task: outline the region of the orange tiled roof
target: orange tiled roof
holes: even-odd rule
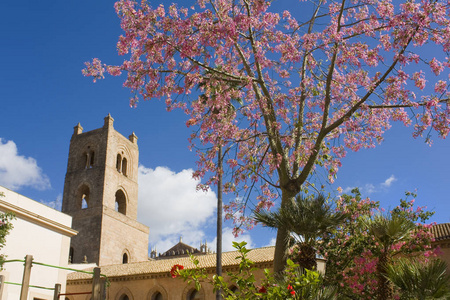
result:
[[[154,260],[125,264],[101,266],[101,273],[109,277],[113,277],[139,275],[143,275],[159,273],[169,273],[174,264],[178,264],[182,265],[186,268],[194,268],[194,265],[189,257],[176,257],[172,259]],[[256,263],[272,262],[274,254],[274,247],[265,247],[253,249],[247,254],[248,259]],[[216,264],[216,254],[208,254],[194,257],[199,260],[198,268],[215,268]],[[222,253],[222,267],[237,266],[239,262],[237,258],[240,254],[236,251]],[[82,273],[69,273],[67,277],[68,281],[73,280],[78,280],[91,279],[93,275]],[[86,271],[92,271],[92,268],[91,268]]]
[[[432,225],[431,230],[436,241],[447,240],[445,239],[450,239],[450,223],[443,223],[441,224]]]
[[[154,260],[126,264],[110,265],[101,267],[101,273],[109,277],[114,277],[140,275],[144,275],[160,273],[169,273],[173,265],[180,264],[187,268],[194,268],[194,265],[189,257],[175,257],[170,259]],[[253,249],[248,253],[248,259],[249,259],[256,263],[266,263],[273,261],[274,251],[274,247],[265,247]],[[450,239],[450,223],[443,223],[441,224],[437,224],[431,227],[432,232],[436,241]],[[215,268],[216,264],[216,254],[208,254],[194,257],[199,261],[198,268]],[[237,266],[240,261],[236,259],[239,255],[238,251],[224,252],[222,258],[223,267],[228,267]],[[91,279],[93,275],[73,272],[68,274],[67,281],[76,280],[80,280]],[[87,271],[93,271],[90,267]]]

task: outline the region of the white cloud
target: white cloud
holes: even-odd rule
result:
[[[382,183],[380,184],[385,187],[389,187],[391,186],[393,182],[397,181],[397,178],[393,175],[392,175]]]
[[[271,239],[269,243],[270,244],[268,244],[263,247],[275,246],[276,241],[276,237],[275,237]]]
[[[195,247],[199,247],[201,241],[205,239],[205,231],[202,229],[210,224],[215,227],[215,213],[217,202],[215,193],[211,191],[206,192],[202,191],[197,191],[196,187],[199,181],[192,178],[192,170],[189,169],[176,173],[165,167],[157,167],[154,169],[139,166],[139,180],[138,221],[150,227],[149,242],[151,247],[156,247],[158,252],[164,252],[177,243],[181,235],[185,243]]]
[[[374,185],[370,183],[368,183],[363,186],[355,187],[347,187],[343,189],[342,190],[342,194],[350,194],[353,189],[358,188],[361,194],[364,195],[371,194],[377,191]]]
[[[26,186],[42,190],[46,189],[50,187],[50,182],[48,178],[38,166],[36,161],[34,158],[22,156],[18,154],[18,150],[16,144],[12,141],[7,141],[4,143],[0,137],[0,184],[12,190],[16,190]]]
[[[348,194],[356,187],[347,187],[342,190],[342,194]]]
[[[358,187],[362,195],[365,195],[375,193],[386,188],[388,188],[398,179],[393,175],[392,175],[383,182],[376,186],[370,183],[366,183],[364,186],[360,186]],[[343,189],[342,188],[342,193],[347,194],[349,194],[354,187],[347,187]]]
[[[40,200],[40,202],[50,207],[59,211],[61,210],[62,204],[62,194],[58,194],[58,195],[54,201],[48,201]]]
[[[367,194],[371,194],[377,191],[376,190],[376,189],[374,185],[370,183],[369,183],[367,184],[366,184],[360,189],[362,193]]]

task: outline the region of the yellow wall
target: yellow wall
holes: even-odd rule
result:
[[[107,299],[114,300],[119,300],[122,295],[126,294],[130,300],[153,300],[153,296],[158,292],[162,294],[164,300],[175,300],[186,299],[189,294],[194,288],[193,284],[189,285],[180,278],[172,278],[168,272],[162,273],[138,275],[122,277],[109,278],[111,284],[107,289]],[[67,285],[67,293],[73,293],[91,291],[92,287],[92,280],[80,280],[78,281],[69,281]],[[201,299],[209,300],[215,299],[215,295],[213,291],[213,286],[205,282],[200,291]],[[267,263],[258,265],[258,269],[253,273],[258,283],[264,278],[264,268],[271,268],[272,263]],[[74,296],[65,296],[71,300],[86,300],[90,299],[90,295],[78,295]],[[213,275],[215,270],[209,269],[208,272],[210,279]],[[224,274],[228,271],[236,271],[236,269],[225,269]],[[226,275],[224,280],[227,280]]]

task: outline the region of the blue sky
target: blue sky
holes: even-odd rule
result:
[[[34,1],[0,1],[0,9],[3,13],[0,23],[0,63],[1,67],[0,78],[0,184],[38,201],[57,206],[61,201],[70,138],[75,126],[79,121],[86,131],[101,127],[105,116],[110,113],[115,120],[114,128],[127,137],[133,130],[139,138],[140,160],[140,203],[139,220],[151,227],[150,247],[157,247],[158,252],[166,251],[183,234],[183,240],[197,247],[202,239],[214,244],[215,228],[215,194],[194,193],[195,183],[190,177],[190,170],[195,168],[195,154],[189,151],[187,139],[192,130],[185,127],[186,116],[180,111],[166,112],[164,105],[160,100],[139,103],[137,110],[128,107],[130,92],[122,86],[124,78],[109,78],[94,83],[80,74],[85,62],[97,57],[113,65],[124,60],[116,54],[116,41],[121,32],[112,1]],[[418,189],[416,203],[437,211],[431,221],[450,222],[450,181],[449,168],[450,140],[440,140],[434,133],[434,143],[431,148],[421,139],[412,139],[412,130],[397,124],[385,136],[385,140],[378,148],[351,152],[343,161],[336,183],[327,188],[332,193],[339,185],[345,190],[360,186],[363,195],[379,201],[387,208],[395,206],[406,190]],[[247,233],[240,239],[246,239],[253,247],[270,244],[275,232],[258,229]],[[230,224],[226,223],[224,247],[228,250],[231,243]],[[183,208],[178,212],[174,212],[174,207]]]

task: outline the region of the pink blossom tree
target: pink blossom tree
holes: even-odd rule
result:
[[[127,77],[124,85],[132,90],[131,106],[136,106],[139,99],[165,98],[168,110],[179,106],[190,116],[186,126],[194,126],[191,142],[198,150],[198,168],[194,175],[198,177],[211,174],[206,184],[216,183],[216,159],[218,148],[224,149],[224,191],[238,193],[243,200],[228,204],[227,216],[244,221],[243,213],[250,195],[257,191],[253,209],[270,208],[279,197],[282,206],[307,186],[308,180],[316,168],[326,170],[328,179],[332,183],[347,151],[373,147],[382,140],[392,121],[399,121],[407,125],[414,124],[414,137],[421,136],[434,129],[444,139],[449,133],[450,115],[448,85],[449,59],[445,56],[450,48],[450,1],[412,0],[401,3],[384,0],[355,0],[292,2],[293,10],[277,13],[271,2],[263,0],[200,0],[188,9],[177,5],[150,7],[149,3],[120,0],[115,5],[125,34],[118,39],[118,53],[128,57],[120,66],[109,66],[96,59],[87,64],[84,74],[99,79],[106,73],[116,76],[126,71]],[[277,272],[284,267],[286,231],[280,228],[277,234],[274,268]],[[232,105],[237,98],[240,105]]]
[[[423,224],[435,213],[427,211],[425,207],[414,206],[415,200],[408,200],[409,196],[416,197],[415,193],[407,192],[404,200],[400,198],[400,204],[389,212],[383,212],[379,203],[368,198],[363,199],[358,189],[354,189],[351,194],[343,194],[336,202],[336,210],[346,215],[346,221],[332,233],[325,234],[317,244],[318,251],[327,261],[325,278],[326,284],[339,284],[338,293],[342,299],[392,299],[391,288],[386,271],[390,266],[395,265],[400,257],[414,259],[421,262],[426,262],[430,259],[436,257],[440,250],[432,247],[433,235],[431,231],[432,225]]]

